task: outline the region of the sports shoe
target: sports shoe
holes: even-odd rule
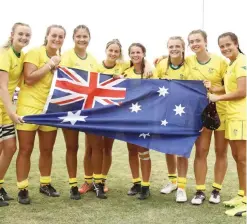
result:
[[[239,204],[237,207],[227,210],[225,213],[226,215],[231,216],[246,216],[246,212],[247,208],[245,203],[243,203]]]
[[[150,195],[150,193],[149,186],[141,186],[141,190],[138,197],[139,200],[143,200],[147,199]]]
[[[213,204],[217,204],[220,203],[221,199],[220,201],[220,192],[215,189],[211,192],[211,195],[209,201],[209,202]]]
[[[56,190],[51,184],[46,185],[40,186],[40,193],[44,194],[51,197],[59,197],[60,195]]]
[[[137,183],[139,184],[135,183],[133,185],[128,192],[127,195],[132,196],[133,196],[141,192],[141,184]]]
[[[84,194],[88,192],[88,191],[92,191],[93,189],[93,184],[92,183],[90,184],[86,182],[84,182],[79,189],[80,194]]]
[[[76,186],[72,187],[71,186],[70,193],[70,199],[75,200],[80,200],[81,198],[80,192],[78,191],[78,187]]]
[[[94,183],[93,182],[94,189],[96,193],[96,196],[101,199],[107,199],[107,197],[105,193],[104,192],[104,185],[101,183],[96,183],[98,184]]]
[[[201,205],[205,199],[206,198],[204,192],[199,190],[200,191],[197,191],[195,195],[191,201],[192,204],[195,205]]]
[[[22,190],[20,190],[18,194],[18,202],[21,204],[30,204],[31,200],[30,201],[28,190],[24,189]]]
[[[14,200],[14,198],[10,197],[7,193],[4,188],[0,188],[0,195],[2,195],[3,199],[6,201]]]
[[[2,195],[0,193],[0,207],[8,206],[9,204],[9,203],[5,201]]]
[[[176,194],[176,202],[181,203],[188,201],[187,200],[187,195],[185,190],[181,188],[178,188]]]
[[[174,183],[170,182],[164,186],[161,190],[160,193],[164,194],[168,194],[176,190],[177,188],[177,184],[172,184]]]
[[[228,201],[224,201],[223,204],[227,207],[235,207],[241,204],[243,199],[243,197],[238,195],[237,196]]]

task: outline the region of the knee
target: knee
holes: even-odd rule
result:
[[[227,159],[227,151],[223,151],[216,148],[215,155],[216,153],[216,159],[228,160]]]
[[[78,151],[78,144],[68,144],[70,145],[66,145],[67,153],[77,153]]]
[[[26,146],[27,147],[20,147],[19,149],[18,156],[29,157],[31,156],[33,149],[34,148],[30,147]]]
[[[40,154],[41,156],[45,156],[48,157],[46,156],[50,157],[52,155],[53,149],[54,148],[47,147],[45,148],[40,149]]]
[[[208,154],[209,149],[207,148],[202,148],[204,147],[196,149],[196,152],[195,159],[206,159]]]

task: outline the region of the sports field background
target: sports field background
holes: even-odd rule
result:
[[[10,206],[0,208],[0,223],[7,224],[60,224],[88,223],[99,224],[103,223],[110,224],[160,223],[165,224],[196,223],[201,224],[242,223],[246,222],[245,218],[233,217],[227,217],[224,213],[225,209],[222,204],[217,205],[213,205],[208,202],[211,190],[211,185],[213,181],[213,166],[215,159],[214,150],[212,141],[208,162],[207,189],[206,194],[207,198],[203,205],[199,206],[191,205],[190,201],[193,196],[195,185],[193,170],[193,165],[194,149],[189,164],[187,193],[189,199],[187,203],[179,204],[175,202],[175,193],[168,195],[164,195],[160,194],[160,189],[167,180],[167,171],[165,161],[165,155],[159,152],[151,151],[152,164],[151,187],[151,197],[145,201],[140,201],[134,197],[127,196],[127,192],[131,185],[131,175],[128,163],[128,154],[125,142],[115,141],[113,151],[113,163],[109,173],[108,180],[109,191],[107,200],[101,200],[97,198],[93,192],[89,192],[78,201],[73,201],[69,199],[69,191],[68,178],[65,160],[65,146],[61,130],[59,130],[55,146],[53,156],[52,183],[61,194],[60,198],[50,198],[39,193],[39,181],[38,158],[39,154],[38,141],[36,138],[35,148],[33,152],[31,169],[29,181],[30,185],[29,190],[32,201],[32,205],[20,205],[16,200],[10,202]],[[237,176],[235,163],[232,158],[229,147],[228,156],[229,164],[221,195],[223,200],[227,200],[236,195],[238,188]],[[6,189],[11,196],[17,198],[17,193],[15,167],[16,154],[7,173],[5,180],[6,184]],[[80,133],[80,145],[78,157],[78,180],[81,185],[83,180],[84,134]]]

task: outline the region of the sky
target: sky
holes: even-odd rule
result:
[[[146,47],[147,51],[146,59],[151,62],[157,57],[161,55],[167,54],[166,43],[170,36],[178,35],[183,37],[187,44],[187,37],[190,32],[195,29],[204,29],[208,35],[208,48],[209,52],[220,54],[217,43],[217,39],[220,34],[227,31],[235,32],[239,38],[240,46],[243,52],[247,52],[246,11],[245,5],[247,4],[245,0],[152,0],[81,0],[44,0],[40,1],[26,0],[9,0],[0,2],[1,11],[0,15],[1,27],[0,44],[4,44],[10,35],[12,25],[16,22],[23,22],[29,24],[32,29],[32,38],[29,45],[24,51],[42,45],[45,37],[46,28],[50,25],[55,24],[61,25],[65,28],[67,33],[62,52],[74,47],[74,43],[72,38],[73,30],[77,25],[84,24],[88,26],[92,36],[88,49],[99,61],[105,59],[105,47],[107,42],[115,38],[119,39],[123,47],[124,59],[128,60],[128,48],[131,43],[136,42],[140,42]],[[192,53],[186,45],[186,54],[188,55]],[[12,9],[10,13],[7,9]]]

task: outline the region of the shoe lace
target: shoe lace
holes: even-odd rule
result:
[[[56,192],[56,189],[50,184],[45,186],[47,187],[47,189],[51,192]]]
[[[0,194],[3,196],[7,195],[7,193],[4,188],[0,188]]]
[[[167,183],[164,187],[165,188],[171,187],[172,185],[172,183],[171,182]]]
[[[0,201],[4,201],[4,198],[2,194],[0,194]]]
[[[78,187],[76,186],[74,187],[72,187],[71,190],[73,194],[77,194],[78,192]]]
[[[213,197],[216,199],[219,195],[219,191],[218,191],[214,189],[212,192]]]
[[[132,191],[138,191],[139,187],[140,184],[134,184],[131,188]]]
[[[200,196],[204,196],[204,193],[201,191],[197,191],[195,197],[195,199],[198,199],[202,197]]]
[[[177,190],[177,196],[180,197],[180,196],[184,196],[184,191],[180,190]]]
[[[20,196],[23,198],[27,197],[28,191],[25,189],[24,189],[20,191]]]

